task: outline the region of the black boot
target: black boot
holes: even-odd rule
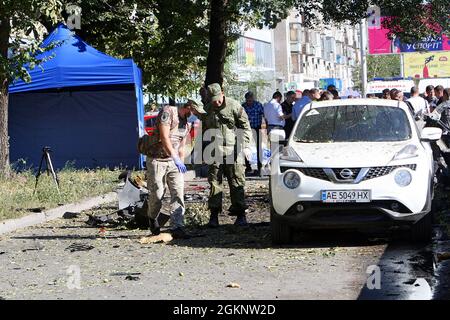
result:
[[[207,225],[210,228],[215,228],[219,227],[219,222],[218,217],[219,213],[218,211],[214,211],[212,210],[211,212],[209,221]]]
[[[150,230],[153,235],[159,235],[160,233],[160,227],[158,222],[159,221],[151,218],[149,220]]]
[[[192,236],[186,232],[183,228],[179,227],[170,231],[171,234],[174,239],[190,239]]]
[[[246,219],[246,215],[244,214],[239,214],[237,217],[235,222],[234,225],[243,227],[248,226],[247,220]]]

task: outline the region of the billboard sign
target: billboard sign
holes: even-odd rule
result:
[[[245,38],[245,49],[246,65],[249,66],[255,66],[256,61],[255,48],[255,40],[253,39]]]
[[[416,53],[409,53],[404,55],[404,77],[423,78],[443,78],[450,77],[450,50],[445,52],[438,52]]]
[[[383,21],[389,18],[381,15],[380,17],[380,10],[376,7],[372,7],[369,11],[368,26],[368,40],[369,54],[390,54],[425,51],[450,51],[450,39],[444,35],[436,38],[430,37],[424,38],[412,44],[403,43],[398,39],[390,39],[388,36],[389,30],[383,27]]]

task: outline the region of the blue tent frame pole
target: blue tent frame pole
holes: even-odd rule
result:
[[[143,101],[142,78],[142,72],[138,67],[133,61],[133,69],[135,86],[136,100],[137,104],[138,128],[138,133],[139,137],[143,136],[145,132],[144,131],[144,106]],[[139,169],[143,169],[144,165],[144,157],[141,153],[139,156]]]

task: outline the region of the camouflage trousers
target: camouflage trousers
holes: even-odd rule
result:
[[[165,185],[167,184],[170,195],[170,211],[171,227],[172,229],[184,226],[184,215],[185,211],[184,196],[184,177],[182,173],[180,173],[172,160],[167,161],[153,160],[147,163],[147,181],[149,193],[148,202],[148,216],[152,219],[156,219],[161,210],[165,193]]]
[[[231,203],[230,212],[231,215],[244,215],[247,208],[244,189],[245,185],[245,165],[237,162],[233,164],[220,164],[216,163],[209,165],[208,172],[208,181],[210,185],[210,193],[208,203],[209,209],[213,212],[218,212],[222,211],[223,189],[223,178],[224,174],[227,179],[230,190]]]

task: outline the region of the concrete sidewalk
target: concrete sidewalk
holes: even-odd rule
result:
[[[63,217],[66,212],[72,212],[77,213],[100,205],[118,200],[117,196],[117,192],[112,192],[110,193],[90,198],[74,203],[55,208],[44,212],[36,213],[31,214],[20,218],[0,221],[0,235],[20,229],[35,225]],[[196,181],[195,171],[191,170],[185,173],[185,182],[189,182]]]
[[[67,212],[79,212],[90,209],[96,206],[107,203],[117,200],[117,192],[112,192],[110,193],[90,198],[71,204],[66,205],[46,211],[38,213],[34,213],[20,218],[7,220],[0,222],[0,235],[20,229],[56,219],[62,217]]]

